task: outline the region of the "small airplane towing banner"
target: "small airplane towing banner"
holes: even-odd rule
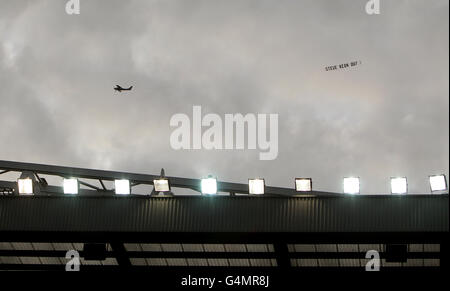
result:
[[[115,85],[117,86],[113,89],[119,92],[124,91],[131,91],[133,87],[134,86],[130,86],[129,88],[124,88],[118,85]]]

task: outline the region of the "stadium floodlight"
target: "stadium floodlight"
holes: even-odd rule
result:
[[[212,195],[217,194],[217,179],[211,176],[208,176],[208,178],[205,178],[201,180],[201,193],[203,194]]]
[[[344,193],[347,194],[359,194],[360,192],[360,181],[359,177],[348,177],[344,178]]]
[[[446,191],[447,189],[447,184],[446,177],[443,173],[442,175],[437,175],[429,176],[429,180],[431,189],[432,192],[441,191]]]
[[[130,181],[125,179],[120,179],[122,180],[115,180],[115,194],[120,195],[129,195],[131,192]]]
[[[157,179],[153,180],[153,181],[155,192],[170,192],[170,187],[169,180],[166,178],[159,178],[161,179]]]
[[[18,191],[19,195],[33,195],[33,181],[31,178],[27,177],[28,178],[19,178],[17,182],[18,184]]]
[[[165,177],[165,173],[164,169],[161,169],[160,179],[154,179],[153,181],[154,189],[152,193],[154,192],[158,193],[163,192],[170,192],[170,184],[168,179],[166,178]]]
[[[391,194],[406,194],[407,192],[407,178],[405,177],[391,177]]]
[[[153,180],[153,189],[150,195],[150,196],[163,197],[173,197],[173,193],[171,191],[171,187],[169,179],[165,177],[165,173],[164,169],[161,169],[161,173],[159,178]]]
[[[68,179],[64,178],[63,182],[64,194],[78,194],[79,187],[78,182],[78,180],[74,178],[70,178]]]
[[[265,180],[263,179],[258,178],[254,179],[250,179],[248,180],[249,190],[249,194],[261,195],[264,194],[265,186]]]
[[[312,191],[312,179],[310,178],[296,178],[295,181],[295,187],[297,192],[308,192]]]

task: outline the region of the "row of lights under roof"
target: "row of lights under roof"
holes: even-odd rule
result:
[[[217,179],[210,176],[201,180],[201,193],[207,195],[213,195],[218,194]],[[391,185],[391,194],[407,194],[408,190],[406,177],[395,177],[390,179]],[[360,194],[360,181],[359,177],[348,177],[343,180],[344,194]],[[445,175],[429,176],[429,181],[432,192],[447,191],[447,183]],[[261,195],[265,193],[265,180],[258,178],[256,179],[249,179],[248,185],[249,187],[248,194]],[[312,192],[312,178],[295,178],[295,188],[297,192]],[[33,181],[29,178],[24,179],[18,179],[18,186],[19,194],[24,195],[33,195]],[[115,194],[120,195],[127,195],[131,194],[130,180],[120,179],[122,180],[115,180]],[[78,180],[73,178],[63,180],[64,194],[78,194],[79,186]],[[153,181],[154,187],[154,191],[160,193],[166,193],[171,191],[170,186],[169,179],[165,178],[160,178]]]

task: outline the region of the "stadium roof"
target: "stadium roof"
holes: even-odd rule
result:
[[[270,187],[270,195],[232,195],[208,197],[197,195],[162,197],[143,195],[118,196],[104,186],[93,188],[91,184],[74,196],[62,194],[62,187],[48,185],[41,175],[51,175],[109,181],[122,177],[130,179],[134,185],[141,183],[151,184],[158,176],[40,165],[0,161],[0,171],[33,172],[38,178],[39,195],[25,196],[17,195],[17,183],[13,181],[0,181],[4,193],[0,197],[0,269],[46,269],[63,270],[66,250],[79,250],[84,268],[96,269],[189,268],[217,267],[238,268],[258,267],[262,270],[277,268],[363,268],[366,248],[378,249],[383,259],[387,256],[386,245],[401,244],[408,247],[408,262],[394,264],[384,261],[384,267],[438,268],[441,264],[441,250],[448,242],[449,221],[448,210],[449,206],[448,195],[344,195],[335,193],[317,192],[300,195],[290,189]],[[94,243],[103,245],[102,259],[84,259],[88,253],[86,246]],[[199,180],[169,177],[179,187],[198,190]],[[235,194],[248,190],[246,184],[222,183],[222,187]]]

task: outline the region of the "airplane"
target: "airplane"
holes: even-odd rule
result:
[[[130,86],[129,88],[122,88],[121,86],[117,85],[115,85],[117,86],[113,89],[119,92],[124,91],[131,91],[133,87],[134,86]]]

